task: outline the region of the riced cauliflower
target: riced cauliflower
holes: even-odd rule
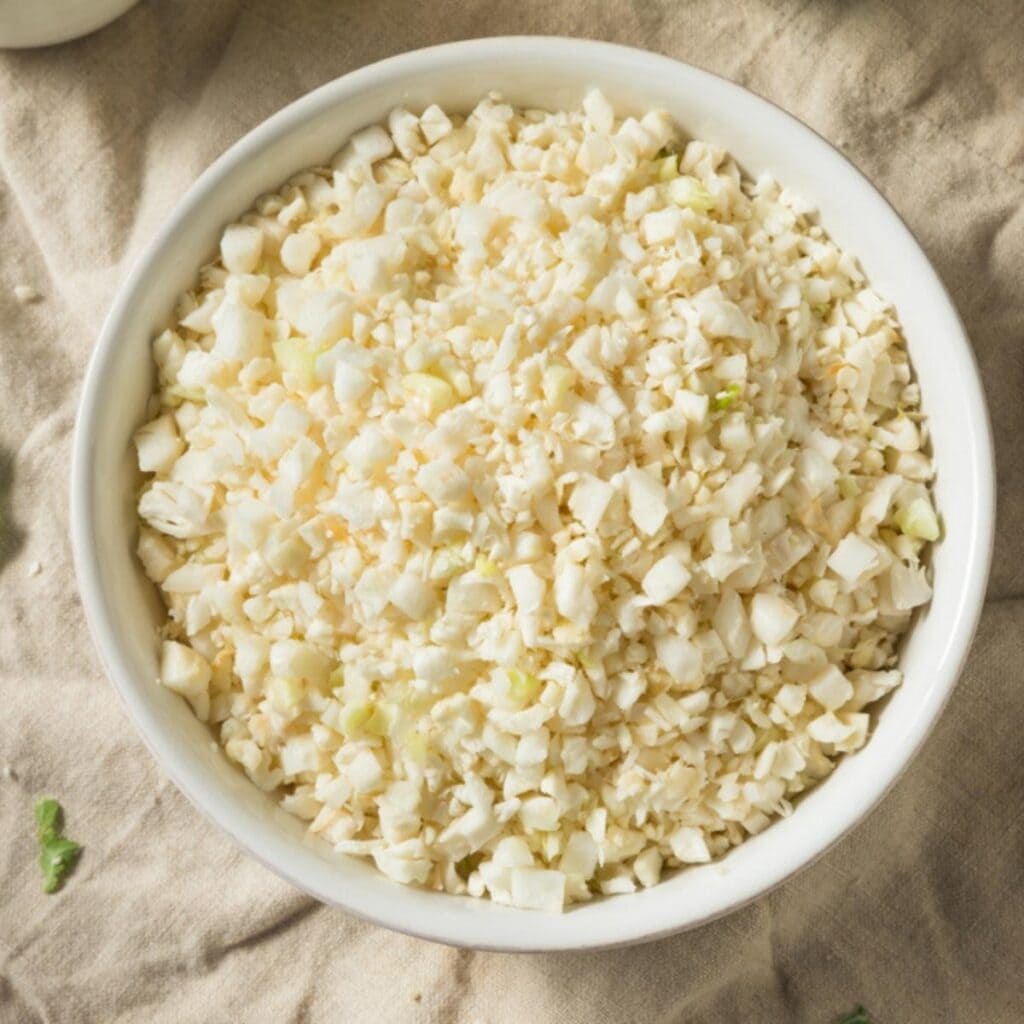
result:
[[[811,209],[767,176],[749,182],[721,149],[682,138],[664,113],[620,118],[595,90],[576,112],[521,111],[489,96],[469,116],[401,110],[353,137],[330,166],[304,172],[224,231],[220,248],[153,347],[160,378],[149,421],[135,436],[141,470],[139,559],[167,602],[160,675],[215,731],[229,759],[337,850],[368,858],[395,881],[541,910],[657,884],[665,871],[709,861],[767,826],[869,736],[869,706],[900,683],[895,644],[931,591],[922,555],[939,534],[918,393],[894,313],[818,225]]]

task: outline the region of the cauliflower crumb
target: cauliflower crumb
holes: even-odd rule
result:
[[[520,111],[490,95],[468,115],[400,109],[354,136],[330,165],[302,172],[223,232],[219,248],[152,347],[159,382],[150,420],[133,437],[140,469],[149,475],[139,500],[139,560],[167,603],[159,679],[209,723],[229,759],[337,851],[368,858],[391,880],[542,911],[655,885],[671,871],[709,862],[764,828],[869,736],[869,706],[900,683],[895,644],[931,591],[924,554],[941,533],[917,391],[895,315],[818,225],[812,209],[765,175],[751,183],[720,149],[680,137],[662,113],[622,119],[595,89],[575,112]]]

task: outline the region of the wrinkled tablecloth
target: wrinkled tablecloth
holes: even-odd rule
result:
[[[828,1023],[861,1002],[880,1024],[1008,1024],[1024,1019],[1024,240],[1024,6],[1016,0],[742,0],[563,0],[391,2],[387,0],[147,0],[91,38],[41,51],[0,53],[0,1011],[1,1022],[208,1024],[244,1022],[582,1022]],[[446,40],[507,33],[579,34],[647,47],[716,71],[787,107],[840,148],[874,180],[908,222],[954,295],[982,365],[999,449],[999,536],[987,607],[965,676],[921,755],[875,813],[817,864],[754,905],[702,929],[651,945],[597,954],[518,956],[459,951],[389,933],[317,904],[245,856],[190,806],[152,762],[96,662],[76,592],[68,539],[67,487],[71,430],[84,369],[106,310],[131,263],[197,174],[235,139],[286,103],[333,77],[386,55]],[[55,793],[67,809],[67,831],[87,848],[77,871],[59,895],[42,895],[31,819],[34,798]],[[38,302],[17,302],[17,284],[37,290]]]

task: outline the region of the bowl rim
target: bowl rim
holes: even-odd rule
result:
[[[347,73],[294,100],[238,139],[196,179],[134,262],[111,307],[89,360],[75,423],[70,480],[71,541],[83,611],[100,661],[134,724],[162,770],[201,813],[270,870],[318,900],[395,931],[445,944],[510,952],[607,949],[648,941],[703,925],[760,898],[819,858],[874,809],[916,755],[950,696],[964,664],[982,611],[994,544],[995,478],[992,432],[976,357],[950,295],[908,227],[868,178],[822,136],[781,107],[720,75],[650,51],[611,43],[554,36],[499,36],[447,43],[398,54]],[[550,60],[642,62],[648,72],[685,73],[694,83],[708,83],[732,100],[745,102],[802,137],[815,156],[868,199],[916,259],[915,274],[924,280],[950,331],[957,372],[973,420],[963,426],[970,437],[970,461],[976,482],[971,514],[976,531],[966,540],[961,594],[947,642],[945,672],[901,732],[904,744],[891,752],[871,778],[820,835],[780,863],[772,864],[759,881],[741,888],[707,912],[694,916],[656,914],[654,923],[628,912],[573,938],[570,928],[541,928],[536,913],[514,910],[522,924],[504,918],[505,928],[471,922],[460,932],[424,913],[414,921],[405,906],[408,891],[396,885],[392,898],[381,900],[354,893],[341,899],[292,867],[274,836],[274,822],[251,826],[230,802],[211,794],[199,766],[189,764],[143,700],[124,659],[116,620],[110,615],[94,543],[94,482],[90,469],[107,370],[119,344],[124,320],[167,247],[195,207],[265,146],[316,116],[396,77],[425,72],[437,73],[490,56],[508,59],[510,55]],[[632,905],[629,897],[614,897],[624,911]]]

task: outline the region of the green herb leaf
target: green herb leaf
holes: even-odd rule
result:
[[[47,893],[52,893],[59,889],[65,876],[70,870],[79,856],[81,849],[80,845],[72,840],[54,837],[44,841],[41,846],[39,861],[44,877],[43,890]]]
[[[38,801],[35,807],[35,817],[38,839],[42,842],[59,835],[61,828],[61,806],[55,799],[47,798]]]
[[[873,1024],[873,1021],[863,1006],[858,1006],[855,1010],[839,1019],[836,1024]]]
[[[74,865],[81,852],[80,844],[64,837],[62,833],[62,810],[60,804],[52,798],[46,798],[37,802],[35,809],[35,819],[40,847],[39,864],[43,874],[43,888],[45,893],[53,893],[60,888],[65,877]]]
[[[729,408],[740,394],[742,390],[741,385],[737,382],[732,382],[724,389],[716,394],[713,401],[712,406],[715,411],[723,411]]]

